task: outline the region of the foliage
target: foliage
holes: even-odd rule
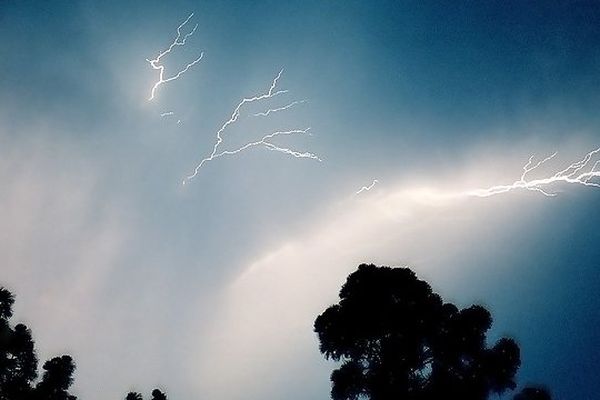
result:
[[[364,264],[348,277],[340,292],[340,302],[326,309],[315,321],[315,329],[320,342],[320,350],[326,357],[341,362],[341,366],[332,372],[332,399],[337,400],[355,400],[362,397],[374,400],[419,400],[449,398],[467,400],[484,400],[494,393],[500,394],[516,387],[515,375],[520,364],[520,351],[515,341],[509,338],[502,338],[489,348],[486,343],[486,333],[492,325],[491,315],[484,307],[476,305],[462,309],[450,303],[444,303],[426,282],[418,279],[413,271],[407,268],[378,267]]]
[[[75,370],[75,365],[71,357],[67,355],[50,359],[44,363],[42,377],[36,384],[38,361],[34,347],[31,331],[23,324],[18,324],[11,328],[9,321],[13,314],[12,309],[14,302],[14,297],[11,292],[4,288],[0,288],[0,400],[76,400],[75,396],[71,395],[68,390],[73,381],[72,377]]]

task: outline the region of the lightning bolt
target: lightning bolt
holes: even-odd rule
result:
[[[251,115],[256,117],[261,116],[265,116],[265,117],[272,113],[273,113],[286,110],[294,106],[300,104],[308,102],[305,100],[301,100],[299,101],[294,101],[284,106],[278,108],[270,109],[266,110],[265,112],[261,112],[253,114]]]
[[[564,169],[544,178],[528,179],[527,175],[536,170],[547,162],[553,159],[557,154],[556,152],[534,163],[534,156],[530,157],[528,162],[523,168],[523,172],[520,179],[510,184],[492,186],[488,188],[472,190],[465,193],[466,195],[480,197],[487,197],[515,190],[525,190],[536,191],[546,196],[553,197],[556,193],[548,191],[548,186],[558,183],[565,183],[600,188],[600,184],[594,181],[596,179],[600,177],[600,171],[597,169],[600,164],[600,160],[596,160],[592,165],[591,163],[594,156],[600,152],[600,147],[589,152],[581,159],[572,163]]]
[[[374,179],[370,185],[368,186],[364,186],[354,194],[358,195],[362,193],[362,192],[369,191],[379,182],[377,179]]]
[[[280,136],[301,135],[309,135],[310,128],[281,131],[276,131],[265,135],[259,140],[247,143],[233,150],[220,150],[220,146],[223,141],[223,137],[228,127],[238,121],[242,107],[247,104],[273,98],[282,94],[288,93],[288,90],[278,90],[277,86],[283,72],[282,68],[271,83],[270,87],[265,93],[251,97],[244,98],[238,103],[230,117],[221,127],[216,133],[216,139],[211,154],[200,161],[192,173],[182,181],[183,186],[188,181],[196,177],[200,169],[205,164],[217,158],[225,156],[232,156],[237,154],[252,147],[261,146],[269,150],[283,153],[296,158],[306,158],[321,161],[319,157],[313,153],[309,152],[301,152],[288,148],[279,146],[273,143],[272,139]],[[261,113],[253,114],[253,116],[267,116],[272,113],[286,110],[298,104],[305,102],[305,100],[292,102],[282,107],[267,110]]]
[[[195,13],[191,13],[187,18],[187,19],[180,24],[177,29],[177,36],[167,49],[159,53],[157,57],[153,59],[146,59],[146,60],[154,70],[158,70],[159,72],[158,80],[154,84],[151,90],[149,101],[154,99],[156,91],[161,85],[177,79],[181,76],[202,59],[204,54],[202,51],[200,56],[190,63],[187,64],[184,69],[181,70],[171,77],[165,78],[164,75],[165,69],[163,65],[160,65],[163,57],[171,53],[172,50],[177,46],[184,46],[188,38],[193,35],[198,27],[197,23],[191,31],[182,36],[181,30],[190,20]]]

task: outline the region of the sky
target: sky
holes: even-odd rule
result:
[[[0,282],[17,295],[15,319],[31,326],[41,359],[69,352],[78,364],[73,392],[83,400],[119,399],[132,389],[148,394],[155,386],[166,390],[171,399],[328,399],[329,375],[335,365],[322,359],[312,325],[317,315],[335,301],[344,278],[362,262],[411,267],[445,299],[465,307],[476,302],[489,308],[495,320],[489,339],[511,336],[521,345],[522,363],[517,382],[547,384],[557,399],[592,399],[598,392],[600,276],[599,188],[561,182],[545,187],[553,196],[522,188],[488,197],[468,195],[473,190],[517,182],[530,155],[539,160],[558,151],[555,157],[532,172],[531,177],[549,177],[600,146],[600,6],[595,2],[261,1],[57,1],[51,2],[2,0],[0,6]],[[306,133],[274,137],[273,145],[320,158],[299,158],[260,145],[205,163],[193,179],[181,184],[212,151],[217,133],[242,99],[266,93],[283,68],[276,90],[288,92],[242,106],[238,120],[228,126],[219,149],[231,151],[272,132],[311,129]],[[158,86],[153,100],[148,100],[159,73],[148,63],[173,43],[178,26],[193,12],[186,28],[198,27],[186,42],[161,59],[169,77],[203,54],[203,58],[177,79]],[[253,116],[303,100],[289,109]],[[372,190],[355,193],[378,179]]]

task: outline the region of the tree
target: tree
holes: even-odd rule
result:
[[[74,400],[77,398],[68,393],[68,388],[72,385],[73,381],[72,376],[75,370],[75,365],[71,357],[67,355],[54,358],[45,362],[43,366],[44,372],[42,379],[36,386],[35,392],[37,399],[52,400]]]
[[[343,363],[331,374],[332,388],[331,396],[335,400],[354,400],[363,397],[373,400],[419,400],[440,399],[483,400],[493,393],[501,393],[516,387],[514,378],[520,363],[519,346],[510,338],[502,338],[491,347],[486,346],[486,334],[492,323],[491,315],[485,308],[477,305],[461,309],[450,303],[444,303],[426,282],[418,279],[413,271],[407,268],[393,268],[362,264],[347,279],[340,292],[340,302],[328,308],[316,319],[314,327],[320,342],[320,350],[326,357]]]
[[[0,330],[4,331],[2,335],[3,337],[0,353],[3,360],[2,367],[0,370],[0,398],[4,397],[10,399],[25,399],[31,392],[31,384],[37,376],[37,358],[34,351],[34,345],[31,336],[31,332],[24,324],[18,324],[12,331],[7,322],[3,321],[3,325]]]
[[[0,400],[77,400],[68,391],[73,382],[73,376],[76,367],[72,358],[67,355],[53,358],[45,362],[43,366],[43,375],[36,384],[38,363],[31,332],[24,324],[18,324],[12,329],[9,321],[13,314],[14,295],[5,288],[0,287]],[[167,400],[167,396],[156,388],[152,393],[152,400]],[[136,392],[131,392],[126,395],[126,400],[143,400],[142,395]]]
[[[17,324],[12,328],[9,321],[13,314],[12,309],[14,302],[14,295],[5,288],[0,287],[0,400],[75,400],[76,396],[69,395],[68,390],[73,381],[72,377],[75,369],[75,365],[71,357],[66,355],[49,360],[43,365],[44,372],[41,380],[36,384],[38,361],[35,351],[31,331],[23,324]]]
[[[0,287],[0,400],[26,399],[31,396],[33,389],[31,385],[37,376],[37,358],[35,354],[33,342],[30,331],[24,324],[18,324],[13,328],[11,328],[9,321],[13,314],[12,309],[14,302],[14,297],[11,292],[4,288]]]

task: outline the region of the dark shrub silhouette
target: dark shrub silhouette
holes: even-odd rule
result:
[[[167,400],[167,396],[162,392],[158,389],[154,389],[151,394],[152,395],[152,399],[150,400]],[[140,393],[136,392],[129,392],[126,397],[125,400],[143,400],[143,396]]]
[[[411,400],[446,399],[477,400],[487,399],[491,393],[502,393],[516,386],[514,378],[520,363],[519,347],[512,339],[504,338],[488,348],[486,344],[486,333],[492,323],[491,314],[484,308],[476,305],[461,310],[451,303],[444,303],[426,282],[418,279],[413,271],[407,268],[378,267],[364,264],[348,277],[340,292],[340,303],[327,308],[316,320],[314,327],[320,341],[320,351],[327,357],[343,363],[332,374],[332,399],[337,400],[354,400],[363,397],[373,400]],[[538,399],[534,397],[519,397],[518,400]]]
[[[152,392],[152,400],[167,400],[167,396],[164,393],[157,389],[154,389]]]
[[[126,396],[125,400],[143,400],[143,398],[141,394],[137,392],[129,392]]]

